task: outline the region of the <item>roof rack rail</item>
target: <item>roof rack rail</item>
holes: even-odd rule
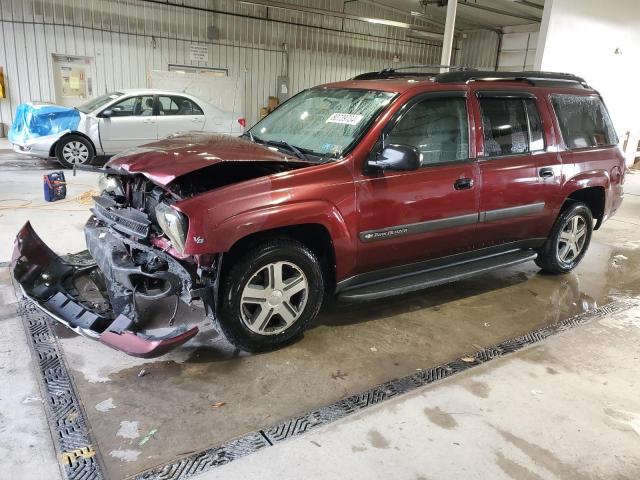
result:
[[[468,67],[462,67],[446,65],[432,64],[419,64],[400,67],[388,67],[379,71],[363,73],[353,77],[353,80],[369,80],[395,78],[399,78],[421,76],[428,76],[430,77],[438,75],[440,68],[446,68],[458,70],[466,70]],[[423,71],[419,72],[405,71],[401,70],[417,69],[415,68],[434,69],[433,71]]]
[[[478,81],[523,81],[535,86],[578,86],[584,88],[590,88],[584,79],[575,75],[564,73],[537,71],[503,72],[472,70],[467,70],[437,74],[433,77],[435,82],[444,83],[466,83]]]
[[[419,64],[415,65],[411,65],[393,68],[389,67],[382,70],[381,72],[387,71],[394,72],[399,70],[403,70],[415,68],[447,68],[451,70],[460,70],[464,71],[469,69],[469,67],[461,66],[446,65],[436,64]]]

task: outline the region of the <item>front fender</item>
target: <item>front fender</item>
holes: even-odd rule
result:
[[[273,206],[247,211],[227,219],[215,227],[215,231],[207,232],[206,237],[214,239],[216,252],[226,252],[239,240],[252,234],[279,228],[305,224],[319,224],[326,228],[332,240],[336,261],[336,276],[338,281],[350,273],[355,266],[354,242],[345,220],[336,206],[327,201],[315,200]],[[212,246],[208,245],[207,250],[212,251]]]

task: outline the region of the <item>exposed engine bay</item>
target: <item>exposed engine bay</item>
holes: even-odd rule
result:
[[[101,178],[102,195],[94,197],[93,215],[84,227],[87,252],[65,257],[57,256],[37,235],[29,223],[22,228],[16,239],[12,264],[14,277],[27,295],[41,308],[71,329],[131,355],[148,358],[159,356],[189,340],[199,332],[196,326],[183,325],[162,336],[147,335],[137,307],[140,300],[153,301],[171,297],[175,299],[173,313],[167,320],[167,326],[173,326],[180,301],[190,304],[195,300],[202,300],[207,316],[215,319],[215,300],[217,288],[217,273],[221,256],[210,256],[206,259],[181,256],[187,225],[180,213],[170,207],[177,197],[171,191],[155,185],[141,175],[113,176]]]
[[[294,162],[285,163],[279,162],[244,162],[232,163],[232,162],[216,164],[185,175],[175,180],[170,187],[175,194],[182,198],[186,198],[218,188],[236,183],[291,170],[307,166],[307,164]]]
[[[173,326],[180,301],[190,304],[201,299],[208,317],[215,318],[215,296],[220,256],[209,256],[205,259],[180,255],[186,233],[186,219],[169,205],[175,201],[175,194],[154,184],[140,175],[126,177],[114,176],[101,178],[102,195],[94,197],[93,215],[84,228],[87,251],[63,258],[55,254],[37,235],[28,222],[17,235],[12,263],[14,276],[27,296],[34,300],[39,306],[71,329],[134,356],[154,358],[187,341],[199,332],[196,326],[183,325],[162,336],[147,335],[137,307],[140,300],[153,301],[171,297],[175,299],[173,313],[167,320],[167,326]]]

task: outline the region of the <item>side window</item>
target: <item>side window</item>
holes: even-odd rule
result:
[[[565,144],[570,149],[616,145],[618,140],[613,124],[604,105],[599,97],[557,94],[552,96],[552,101]]]
[[[121,101],[109,108],[113,111],[112,117],[141,116],[149,116],[153,115],[153,96],[137,96],[135,97],[130,97]]]
[[[537,106],[534,99],[526,98],[480,98],[479,102],[481,107],[484,136],[484,153],[486,157],[522,154],[544,149],[544,143],[543,130]]]
[[[411,107],[394,127],[385,140],[385,144],[398,144],[412,146],[419,150],[422,155],[422,165],[425,166],[454,161],[466,160],[469,156],[468,125],[466,102],[465,98],[440,98],[424,100]]]
[[[204,115],[204,114],[201,108],[191,100],[184,97],[176,96],[159,96],[159,115]]]
[[[489,157],[525,153],[529,151],[527,133],[527,122],[522,100],[517,98],[480,98],[484,136],[484,154]]]

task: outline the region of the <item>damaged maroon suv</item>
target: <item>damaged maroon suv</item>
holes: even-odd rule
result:
[[[303,91],[277,108],[240,138],[192,133],[178,135],[120,154],[109,161],[85,231],[88,252],[63,258],[51,252],[27,223],[16,239],[12,270],[24,293],[40,307],[72,329],[135,356],[158,356],[192,338],[199,329],[179,323],[164,336],[148,335],[136,304],[170,298],[190,304],[196,302],[232,344],[247,351],[273,349],[297,338],[317,315],[327,294],[351,301],[378,299],[452,281],[532,260],[544,271],[557,274],[571,271],[585,255],[593,232],[620,207],[625,169],[614,128],[600,96],[578,76],[538,72],[502,73],[469,70],[439,74],[412,74],[388,70]],[[105,302],[86,300],[79,280],[90,280]]]

